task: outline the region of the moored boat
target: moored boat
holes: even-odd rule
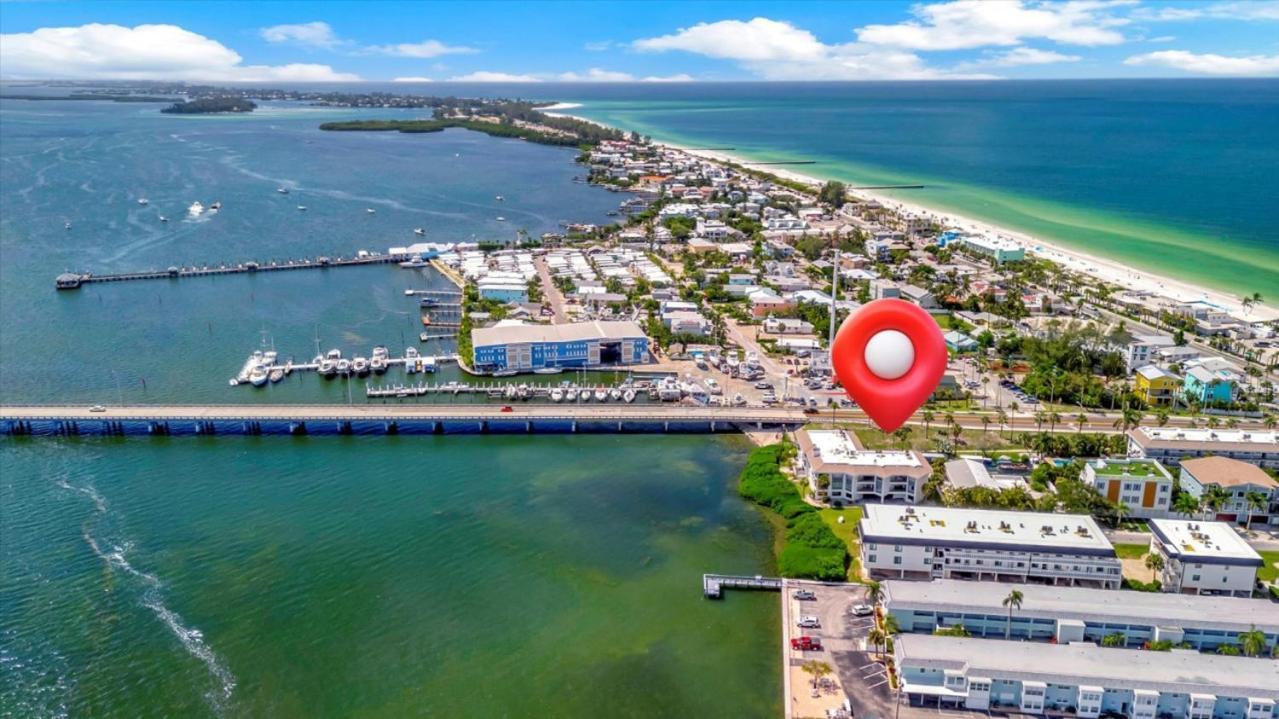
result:
[[[367,376],[369,372],[369,360],[366,358],[357,356],[351,360],[351,370],[358,376]]]
[[[564,391],[560,388],[556,387],[551,389],[549,395],[550,399],[554,402],[558,403],[563,401],[564,397]]]
[[[268,372],[265,367],[261,365],[257,365],[250,370],[248,377],[249,380],[254,386],[259,387],[264,386],[268,380]]]

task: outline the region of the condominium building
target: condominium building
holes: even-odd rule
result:
[[[1063,712],[1084,719],[1092,719],[1104,714],[1136,719],[1274,719],[1279,701],[1279,662],[1247,657],[1207,654],[1191,651],[1154,652],[1141,650],[1104,648],[1092,643],[1051,644],[909,634],[896,637],[894,660],[903,683],[901,690],[913,705],[926,704],[976,710],[998,710],[1034,714]]]
[[[868,503],[859,525],[862,563],[873,576],[919,579],[950,578],[1090,586],[1107,589],[1118,589],[1122,580],[1121,564],[1111,544],[1091,516],[935,507],[903,507]]]
[[[1256,465],[1227,457],[1215,456],[1183,460],[1181,464],[1179,480],[1182,490],[1200,498],[1213,487],[1225,493],[1227,499],[1216,511],[1216,519],[1229,522],[1270,524],[1279,527],[1279,483]],[[1253,499],[1261,500],[1254,505]]]
[[[1164,517],[1169,513],[1174,480],[1171,474],[1156,460],[1142,459],[1096,459],[1085,463],[1082,480],[1093,486],[1112,503],[1122,504],[1127,508],[1129,516],[1140,518]]]
[[[1164,563],[1160,578],[1165,591],[1250,596],[1255,585],[1257,568],[1264,565],[1260,555],[1245,542],[1229,524],[1221,522],[1163,519],[1152,519],[1149,523],[1151,534],[1151,552],[1161,557]]]
[[[1010,261],[1017,261],[1025,259],[1025,249],[1019,244],[1006,238],[984,235],[965,235],[960,239],[964,246],[973,251],[993,258],[998,265]]]
[[[1182,378],[1153,364],[1146,364],[1135,369],[1134,376],[1134,391],[1143,401],[1152,406],[1167,406],[1173,404],[1181,393],[1182,383]]]
[[[931,467],[922,453],[915,451],[866,450],[851,433],[841,430],[812,430],[802,429],[795,434],[799,451],[797,466],[799,475],[807,481],[814,497],[832,504],[850,504],[868,501],[914,503],[919,501],[923,486],[931,474]]]
[[[1255,628],[1263,633],[1271,651],[1279,640],[1279,604],[1264,599],[1143,592],[1118,592],[1079,587],[1029,585],[1019,588],[1023,595],[1021,606],[1010,613],[1003,603],[1010,589],[1000,584],[941,579],[930,582],[887,580],[882,583],[884,609],[895,618],[902,632],[932,634],[935,630],[962,625],[971,636],[1065,643],[1080,641],[1101,643],[1106,636],[1122,636],[1122,647],[1141,648],[1149,642],[1169,641],[1174,645],[1186,644],[1197,650],[1215,651],[1221,644],[1239,645],[1238,636]]]
[[[1270,468],[1279,469],[1279,430],[1207,429],[1139,427],[1128,432],[1128,456],[1158,459],[1166,466],[1175,466],[1184,458],[1201,457],[1210,455],[1228,457]]]

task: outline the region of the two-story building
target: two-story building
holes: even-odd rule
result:
[[[1128,516],[1140,518],[1164,517],[1169,514],[1174,481],[1172,476],[1157,460],[1141,459],[1111,459],[1101,458],[1086,462],[1081,479],[1094,487],[1111,502],[1124,505],[1128,510]]]
[[[1164,565],[1159,577],[1165,591],[1201,594],[1221,594],[1250,597],[1256,581],[1256,570],[1264,564],[1260,556],[1229,524],[1219,522],[1167,519],[1150,519],[1149,526],[1151,531],[1150,552],[1162,558]]]
[[[1231,522],[1279,525],[1279,483],[1256,465],[1227,457],[1213,456],[1185,460],[1181,462],[1179,481],[1182,490],[1200,498],[1212,488],[1218,488],[1226,497],[1226,501],[1216,512],[1216,520]]]
[[[1084,515],[1021,512],[939,507],[897,506],[868,503],[859,524],[862,565],[875,577],[920,579],[951,578],[993,581],[1075,585],[1119,589],[1122,579],[1121,564],[1111,544],[1092,517]]]
[[[865,502],[891,502],[914,503],[919,501],[923,486],[931,474],[930,464],[920,451],[866,450],[851,433],[843,430],[816,430],[802,429],[794,433],[798,447],[797,473],[806,480],[814,498],[833,504],[841,505]]]
[[[472,368],[480,372],[528,371],[545,368],[583,368],[637,364],[649,361],[648,338],[636,323],[629,321],[593,321],[556,325],[505,323],[472,331]]]
[[[1176,402],[1182,386],[1182,378],[1157,366],[1148,364],[1137,368],[1134,377],[1134,393],[1150,406],[1170,406]]]
[[[1054,644],[909,634],[896,637],[894,662],[902,682],[901,691],[911,704],[1017,713],[1066,715],[1087,719],[1104,715],[1129,719],[1274,719],[1279,698],[1279,662],[1240,656],[1204,654],[1194,651],[1153,652],[1144,650],[1104,648],[1089,642]]]

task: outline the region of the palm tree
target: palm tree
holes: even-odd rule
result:
[[[1200,511],[1201,507],[1200,499],[1194,495],[1188,492],[1180,492],[1174,500],[1172,508],[1175,512],[1189,516],[1193,516]]]
[[[924,409],[921,415],[925,428],[925,440],[927,440],[930,425],[936,418],[935,412],[929,409]]]
[[[893,431],[893,435],[898,441],[902,443],[904,449],[909,447],[909,438],[913,431],[911,427],[904,425]]]
[[[1256,491],[1249,491],[1245,496],[1247,515],[1246,528],[1250,531],[1253,518],[1254,511],[1265,509],[1268,503],[1268,495],[1264,493]]]
[[[1062,422],[1062,416],[1057,412],[1054,411],[1049,413],[1048,418],[1050,425],[1050,432],[1055,432],[1055,424]]]
[[[1238,635],[1238,639],[1243,652],[1246,656],[1253,657],[1260,656],[1266,649],[1267,644],[1265,634],[1253,625],[1249,631]]]
[[[992,421],[989,416],[983,415],[981,418],[981,422],[983,426],[983,434],[986,434],[988,431],[989,425]]]
[[[814,690],[816,690],[821,679],[834,671],[829,663],[814,659],[806,661],[801,665],[801,669],[812,676],[812,685]]]
[[[1081,433],[1084,425],[1087,423],[1088,419],[1087,415],[1083,413],[1080,413],[1074,416],[1074,421],[1077,427],[1077,432]]]
[[[1006,628],[1006,640],[1011,638],[1011,620],[1014,609],[1019,610],[1021,609],[1024,596],[1020,590],[1014,589],[1002,600],[1002,605],[1008,610]]]
[[[1010,426],[1011,430],[1015,430],[1016,413],[1020,408],[1019,404],[1015,399],[1008,404],[1011,420]]]
[[[1006,412],[1002,409],[998,409],[996,415],[1000,429],[1002,435],[1003,430],[1008,423],[1008,416]]]
[[[1169,418],[1169,411],[1165,408],[1160,408],[1156,413],[1156,422],[1158,426],[1162,427],[1168,424]]]
[[[1145,567],[1153,572],[1157,575],[1165,568],[1165,562],[1163,558],[1159,553],[1151,552],[1146,555],[1144,562]]]
[[[878,605],[882,600],[884,595],[881,583],[877,581],[872,581],[866,584],[866,601],[873,606]]]
[[[1038,431],[1042,432],[1042,426],[1046,418],[1046,414],[1042,411],[1038,411],[1034,413],[1034,418],[1037,424]]]
[[[882,657],[883,653],[882,647],[886,644],[888,635],[882,628],[875,626],[868,631],[867,638],[867,642],[876,648],[876,652]]]

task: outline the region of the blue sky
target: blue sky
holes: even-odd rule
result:
[[[4,78],[155,79],[226,81],[379,80],[610,81],[843,80],[1004,78],[1279,76],[1279,0],[1211,0],[1176,2],[1149,0],[947,0],[936,2],[433,2],[31,2],[0,0],[0,76]]]

